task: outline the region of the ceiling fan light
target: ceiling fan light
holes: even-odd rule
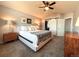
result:
[[[49,10],[49,7],[45,7],[45,10]]]

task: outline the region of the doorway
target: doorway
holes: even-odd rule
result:
[[[65,19],[65,33],[70,32],[71,32],[72,29],[71,26],[72,28],[71,23],[72,18],[67,18],[69,19]]]

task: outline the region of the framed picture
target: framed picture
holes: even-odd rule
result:
[[[22,18],[21,21],[21,23],[27,23],[26,19],[27,20],[26,18]]]
[[[27,19],[27,24],[32,24],[32,19],[28,18]]]

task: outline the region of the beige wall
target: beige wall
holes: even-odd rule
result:
[[[25,19],[29,18],[32,19],[32,20],[34,24],[37,20],[41,22],[41,19],[32,15],[26,14],[17,10],[16,10],[2,6],[0,6],[1,12],[0,10],[1,17],[7,17],[5,16],[10,17],[14,18],[12,20],[14,19],[15,21],[19,21],[19,23],[22,18],[27,18]],[[40,24],[40,23],[39,22],[39,24]]]

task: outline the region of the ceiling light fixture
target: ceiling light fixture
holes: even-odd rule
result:
[[[45,10],[49,10],[49,7],[45,7]]]

